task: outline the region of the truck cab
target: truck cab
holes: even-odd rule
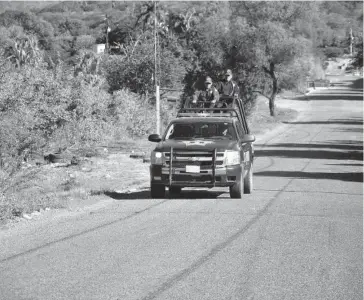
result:
[[[149,135],[149,141],[158,143],[151,154],[150,176],[151,198],[165,198],[167,186],[170,194],[178,194],[185,187],[229,187],[231,198],[242,198],[244,194],[250,194],[253,189],[253,167],[254,153],[253,144],[255,137],[250,134],[241,100],[235,99],[225,108],[209,108],[201,110],[201,108],[183,108],[178,112],[177,117],[170,122],[162,136],[155,134]]]

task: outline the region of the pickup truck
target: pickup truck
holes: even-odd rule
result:
[[[158,143],[151,155],[150,175],[151,193],[151,198],[165,198],[167,187],[170,195],[179,194],[184,187],[229,187],[230,198],[242,198],[244,194],[250,194],[253,190],[253,168],[254,152],[253,143],[256,139],[249,131],[241,99],[230,99],[223,108],[189,108],[184,107],[178,112],[177,117],[170,122],[163,135],[152,134],[148,137],[149,141]]]

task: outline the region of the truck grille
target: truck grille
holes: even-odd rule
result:
[[[178,150],[174,150],[172,157],[172,165],[173,173],[186,173],[186,166],[200,166],[200,173],[207,173],[212,174],[213,164],[214,159],[215,151],[196,151]],[[215,167],[222,166],[224,158],[224,152],[216,152]],[[170,163],[170,152],[164,152],[165,158],[164,173],[169,173]]]

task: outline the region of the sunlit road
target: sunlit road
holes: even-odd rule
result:
[[[281,131],[270,134],[256,142],[255,181],[255,192],[241,200],[230,199],[226,189],[209,191],[185,191],[180,199],[148,200],[148,192],[142,192],[130,195],[130,199],[122,199],[94,213],[55,221],[51,224],[35,227],[10,235],[0,234],[0,300],[28,299],[114,299],[256,299],[358,300],[362,299],[363,193],[362,185],[363,177],[363,96],[362,89],[352,89],[350,81],[340,81],[328,90],[318,90],[300,101],[303,112],[300,119],[284,126]]]

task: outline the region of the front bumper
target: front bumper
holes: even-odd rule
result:
[[[242,173],[243,168],[241,165],[227,166],[216,167],[215,172],[213,172],[210,170],[203,171],[199,173],[195,173],[179,172],[174,169],[172,169],[171,177],[170,175],[168,167],[157,165],[151,165],[150,168],[151,184],[159,184],[167,186],[194,187],[225,187],[232,186],[238,180],[239,180]]]

